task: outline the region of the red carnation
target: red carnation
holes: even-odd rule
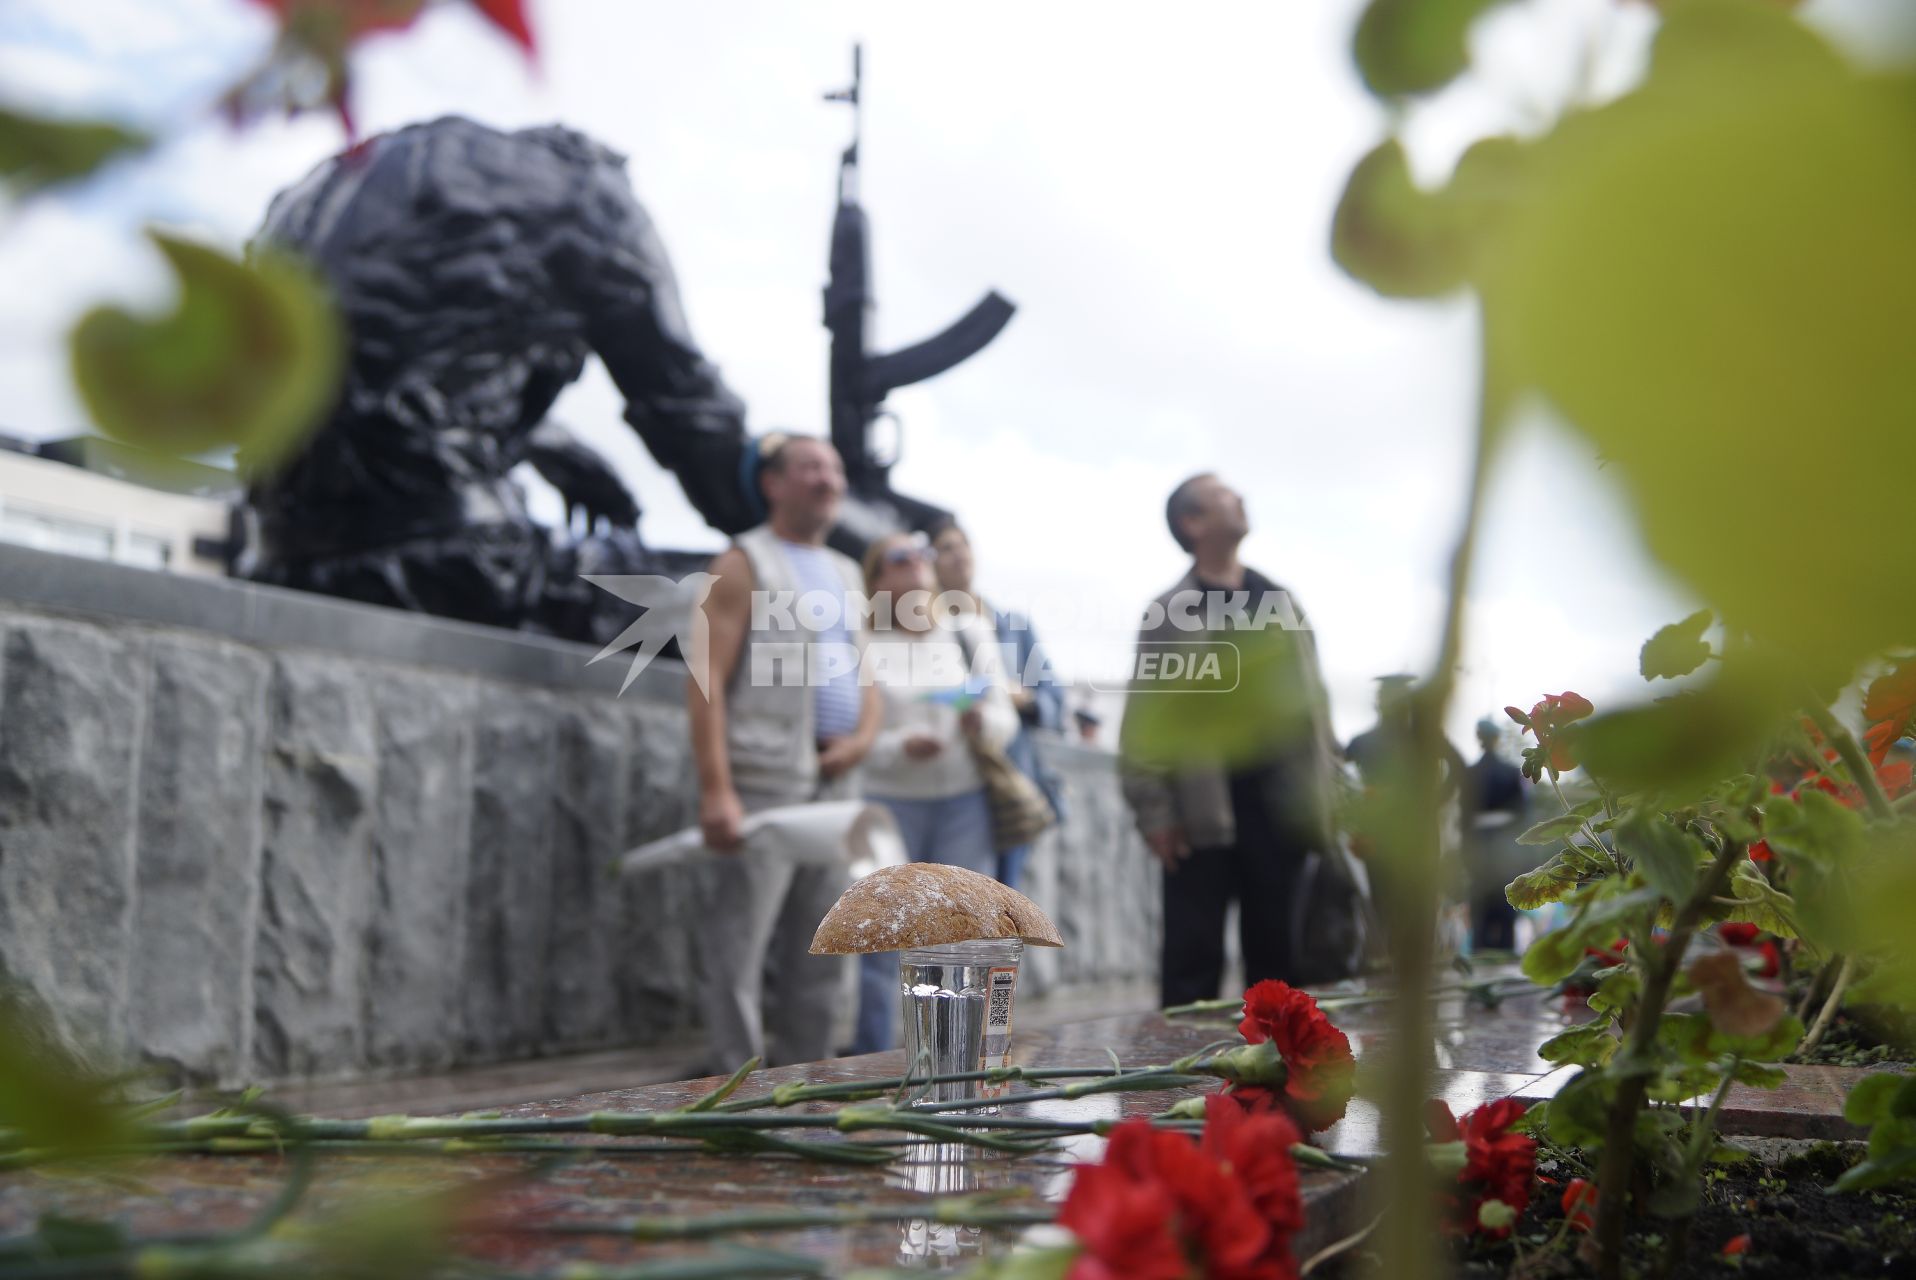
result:
[[[1301,1128],[1314,1133],[1342,1120],[1354,1089],[1355,1062],[1347,1036],[1330,1022],[1310,995],[1283,982],[1267,978],[1245,992],[1244,1015],[1238,1029],[1249,1044],[1274,1043],[1286,1069],[1281,1088],[1283,1103]],[[1254,1095],[1244,1100],[1255,1110]]]
[[[1206,1102],[1206,1126],[1200,1143],[1137,1118],[1114,1128],[1102,1163],[1080,1166],[1058,1220],[1076,1235],[1082,1250],[1068,1272],[1068,1280],[1181,1280],[1195,1273],[1224,1280],[1296,1280],[1296,1265],[1289,1242],[1303,1220],[1297,1173],[1288,1151],[1299,1135],[1287,1118],[1277,1114],[1253,1116],[1215,1094]]]
[[[1444,1227],[1447,1233],[1459,1236],[1477,1232],[1491,1239],[1502,1239],[1510,1233],[1510,1226],[1488,1227],[1479,1218],[1485,1203],[1496,1200],[1511,1210],[1512,1222],[1527,1207],[1534,1170],[1536,1143],[1527,1135],[1509,1132],[1509,1127],[1527,1111],[1524,1103],[1508,1098],[1485,1104],[1467,1113],[1460,1124],[1447,1105],[1436,1099],[1427,1104],[1427,1128],[1437,1142],[1464,1142],[1467,1160],[1450,1195]]]
[[[1598,1200],[1597,1189],[1585,1178],[1574,1178],[1567,1186],[1561,1200],[1561,1207],[1572,1229],[1587,1232],[1593,1229],[1595,1221],[1594,1215]]]

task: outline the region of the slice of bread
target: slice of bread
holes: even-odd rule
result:
[[[809,948],[812,954],[857,954],[898,950],[982,939],[1021,939],[1027,944],[1060,947],[1064,944],[1051,920],[1030,899],[987,876],[961,868],[931,863],[911,863],[883,868],[852,883],[822,921]]]

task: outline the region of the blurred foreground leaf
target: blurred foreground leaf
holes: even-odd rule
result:
[[[1771,738],[1789,721],[1795,704],[1786,674],[1754,659],[1727,664],[1709,683],[1639,706],[1606,713],[1575,727],[1572,742],[1583,767],[1608,786],[1619,791],[1652,791],[1683,799],[1701,794],[1726,777],[1749,772]]]
[[[123,1143],[128,1135],[127,1114],[115,1105],[108,1083],[102,1082],[58,1042],[56,1034],[18,996],[0,993],[0,1128],[11,1132],[16,1147],[63,1154],[81,1154]]]
[[[1700,610],[1679,622],[1663,626],[1641,648],[1639,660],[1640,672],[1645,679],[1675,678],[1690,674],[1706,662],[1711,653],[1710,646],[1701,638],[1713,620],[1712,611]]]
[[[85,176],[116,156],[145,148],[151,140],[141,134],[110,123],[50,120],[0,108],[0,175],[16,192],[26,193]]]
[[[244,264],[208,247],[156,232],[150,234],[180,279],[179,301],[172,313],[148,319],[115,307],[97,307],[84,316],[71,336],[72,360],[81,396],[99,427],[111,437],[161,453],[186,454],[237,445],[246,468],[270,468],[297,446],[328,409],[337,390],[343,346],[339,322],[316,282],[302,267],[283,257],[264,255]]]
[[[1508,0],[1372,0],[1359,20],[1353,39],[1354,56],[1361,76],[1372,93],[1385,98],[1422,94],[1442,88],[1463,72],[1468,64],[1467,38],[1472,25],[1484,13]]]
[[[1613,105],[1567,121],[1532,152],[1521,215],[1506,219],[1495,268],[1484,286],[1494,365],[1544,394],[1597,444],[1633,497],[1650,550],[1720,608],[1725,621],[1816,662],[1853,659],[1916,636],[1916,594],[1896,587],[1916,576],[1916,541],[1885,535],[1889,514],[1906,509],[1909,477],[1916,472],[1916,366],[1906,347],[1916,316],[1916,88],[1909,79],[1857,75],[1784,11],[1739,0],[1689,0],[1669,14],[1646,86]]]
[[[1415,184],[1402,143],[1388,138],[1362,159],[1349,178],[1332,221],[1332,254],[1342,268],[1386,296],[1404,298],[1436,297],[1460,289],[1474,278],[1479,260],[1522,182],[1523,150],[1514,139],[1499,137],[1478,141],[1460,159],[1447,186],[1430,191]]]

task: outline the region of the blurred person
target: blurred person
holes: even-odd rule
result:
[[[1357,768],[1360,778],[1369,786],[1377,785],[1386,772],[1389,758],[1394,752],[1410,749],[1411,713],[1410,694],[1416,677],[1400,673],[1377,677],[1375,700],[1378,721],[1373,727],[1355,736],[1345,748],[1344,755]]]
[[[1497,719],[1485,717],[1475,727],[1482,755],[1465,769],[1463,800],[1465,810],[1464,855],[1469,880],[1472,948],[1514,951],[1516,911],[1505,898],[1505,886],[1519,871],[1521,848],[1515,841],[1525,828],[1529,800],[1520,768],[1497,754],[1503,732]]]
[[[1329,728],[1328,706],[1311,631],[1286,589],[1239,560],[1239,547],[1250,528],[1241,496],[1216,476],[1206,472],[1178,484],[1165,506],[1168,530],[1193,563],[1180,581],[1153,602],[1140,635],[1138,667],[1119,733],[1124,792],[1142,836],[1162,866],[1163,904],[1161,998],[1165,1007],[1218,996],[1224,967],[1223,933],[1228,905],[1238,902],[1245,983],[1275,978],[1298,983],[1348,976],[1362,946],[1353,878],[1334,842],[1332,808],[1336,745]],[[1194,642],[1250,653],[1241,686],[1184,694],[1151,689],[1144,677],[1147,653]],[[1234,740],[1239,749],[1205,758],[1191,752],[1191,717],[1212,716],[1217,741]],[[1178,725],[1176,750],[1153,747],[1153,737],[1167,725]]]
[[[947,623],[932,607],[938,589],[924,535],[898,533],[878,538],[866,551],[862,577],[873,608],[873,630],[863,667],[882,704],[880,728],[865,761],[865,794],[885,805],[896,821],[911,860],[958,866],[987,876],[996,873],[998,857],[985,785],[971,750],[971,741],[982,738],[1003,748],[1017,732],[1020,720],[1000,676],[974,674],[975,649],[962,623]],[[872,1052],[893,1046],[898,996],[897,953],[883,953],[860,958],[859,1009],[852,1053]]]
[[[1061,822],[1063,814],[1061,789],[1057,777],[1041,765],[1033,729],[1062,732],[1064,693],[1027,618],[1011,610],[994,608],[973,588],[974,556],[968,536],[956,521],[947,518],[933,527],[930,537],[938,586],[957,605],[959,622],[969,631],[974,652],[994,656],[1021,724],[1005,749],[1010,761],[1038,787]],[[1018,889],[1031,846],[1023,845],[998,853],[995,877],[1011,888]]]
[[[704,860],[701,996],[715,1070],[729,1070],[758,1055],[773,1064],[812,1061],[830,1056],[833,1018],[845,972],[843,958],[809,955],[808,948],[817,925],[850,881],[845,866],[804,865],[767,851],[740,852],[741,823],[750,810],[856,796],[857,769],[877,734],[881,709],[877,691],[859,684],[861,574],[855,562],[824,545],[846,490],[842,463],[831,443],[817,438],[768,436],[760,448],[759,484],[769,512],[766,523],[740,534],[710,565],[715,579],[702,607],[709,632],[709,671],[705,689],[687,681],[692,744],[699,785],[699,822],[713,857]],[[754,593],[820,593],[844,604],[831,625],[798,631],[791,615],[752,609]],[[785,662],[797,645],[807,662]]]
[[[1078,733],[1078,739],[1081,745],[1091,747],[1098,745],[1100,731],[1102,720],[1096,711],[1087,706],[1079,708],[1071,714]]]

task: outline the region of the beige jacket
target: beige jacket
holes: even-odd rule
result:
[[[1246,630],[1239,619],[1211,617],[1194,569],[1155,601],[1139,637],[1139,657],[1177,647],[1195,653],[1235,646],[1236,686],[1228,691],[1166,692],[1145,678],[1134,679],[1119,733],[1123,792],[1141,833],[1179,827],[1193,848],[1229,846],[1236,838],[1229,780],[1233,769],[1252,768],[1260,773],[1272,817],[1322,849],[1330,848],[1336,747],[1314,641],[1307,620],[1283,587],[1274,591],[1284,623]],[[1191,631],[1178,620],[1223,623]]]

